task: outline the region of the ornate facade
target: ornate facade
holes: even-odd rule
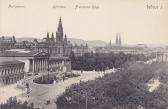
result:
[[[34,54],[30,57],[29,58],[29,72],[33,72],[34,74],[38,74],[40,72],[44,73],[49,71],[50,72],[71,72],[71,62],[68,58],[64,57],[65,58],[50,57],[48,53],[44,51],[40,51],[42,52],[39,52],[35,54]]]
[[[14,83],[24,78],[24,67],[25,63],[20,61],[6,61],[4,62],[0,62],[0,83],[1,85]]]
[[[42,73],[53,72],[57,73],[66,72],[71,72],[71,62],[68,57],[52,57],[47,53],[49,52],[43,51],[38,52],[30,51],[26,51],[22,49],[23,50],[18,51],[10,50],[12,51],[7,51],[3,52],[3,54],[0,53],[0,60],[4,61],[4,62],[9,60],[12,61],[20,60],[20,61],[25,63],[24,71],[27,73],[29,73],[27,72],[35,74]]]
[[[47,32],[47,36],[45,38],[44,37],[42,42],[40,42],[36,41],[38,40],[34,40],[33,44],[34,42],[33,50],[38,51],[38,52],[44,50],[49,53],[51,57],[64,57],[69,56],[72,50],[72,46],[70,42],[71,41],[67,41],[67,37],[66,34],[64,35],[62,24],[62,21],[60,17],[58,26],[55,36],[57,37],[54,37],[54,33],[52,32],[50,36],[49,32]]]

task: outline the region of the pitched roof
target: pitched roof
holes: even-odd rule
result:
[[[42,54],[44,57],[44,55],[48,55],[48,53],[44,51],[38,52],[33,51],[27,52],[20,52],[10,51],[6,51],[4,52],[0,52],[0,57],[30,57],[39,56],[37,55]]]
[[[18,61],[2,61],[1,63],[0,61],[0,66],[7,65],[22,64],[24,64],[24,62]]]

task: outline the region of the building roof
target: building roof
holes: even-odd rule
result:
[[[9,51],[8,49],[8,51],[0,52],[0,57],[30,57],[39,56],[41,53],[44,57],[44,55],[48,55],[48,53],[44,51],[39,52],[33,51],[24,51],[20,49],[22,51],[14,50],[16,51],[12,50]]]
[[[64,57],[66,56],[62,57],[50,57],[49,60],[59,60],[57,61],[62,60],[69,60],[69,57]]]
[[[22,64],[24,64],[24,62],[18,61],[1,61],[0,64],[0,66],[9,65]]]

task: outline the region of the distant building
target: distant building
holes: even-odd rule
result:
[[[89,53],[88,45],[87,44],[85,45],[81,45],[83,44],[79,45],[75,44],[72,48],[72,52],[73,52],[75,57],[83,56],[84,54]]]
[[[16,42],[15,37],[15,36],[10,37],[6,37],[2,36],[1,38],[0,36],[0,51],[2,51],[14,48],[16,46],[14,46]]]
[[[24,67],[25,63],[20,61],[1,61],[0,64],[0,84],[2,85],[14,83],[24,78]]]
[[[117,33],[116,36],[115,44],[112,44],[110,39],[109,45],[108,43],[105,47],[95,47],[94,50],[95,53],[111,53],[109,52],[118,53],[122,53],[120,52],[127,54],[142,54],[149,55],[149,53],[153,52],[149,50],[146,45],[142,44],[132,45],[124,45],[123,46],[121,37],[120,33]]]
[[[30,49],[33,45],[33,43],[28,41],[24,41],[20,42],[16,42],[14,46],[16,46],[13,48],[20,49]]]

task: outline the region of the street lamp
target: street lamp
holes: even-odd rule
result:
[[[88,105],[88,100],[87,95],[87,91],[86,89],[86,93],[85,102],[85,109],[87,109]]]

